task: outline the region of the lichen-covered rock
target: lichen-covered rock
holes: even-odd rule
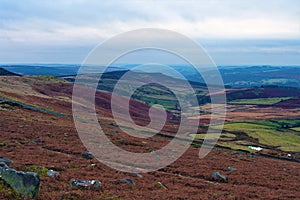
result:
[[[12,164],[13,162],[13,161],[9,159],[4,157],[0,157],[0,162],[2,162],[8,164]]]
[[[154,185],[157,187],[163,189],[168,189],[165,185],[160,182],[158,182]]]
[[[214,179],[215,180],[221,182],[227,182],[227,177],[226,176],[221,174],[218,172],[214,172],[212,175],[212,176]]]
[[[77,186],[86,187],[97,188],[101,186],[101,182],[96,180],[73,180],[71,183],[72,186]]]
[[[236,168],[232,167],[228,167],[227,170],[228,172],[232,172],[238,170]]]
[[[0,175],[3,180],[8,184],[17,192],[23,196],[25,198],[33,198],[33,199],[37,198],[40,184],[40,179],[38,174],[33,172],[28,172],[18,171],[14,169],[10,168],[4,163],[0,163]]]
[[[135,177],[143,178],[142,177],[142,175],[135,172],[131,172],[130,174]]]
[[[50,170],[47,171],[47,176],[51,177],[52,178],[57,178],[59,176],[59,172],[55,171],[50,169]]]
[[[93,153],[89,152],[84,152],[83,154],[82,152],[82,157],[88,159],[92,159],[96,156],[94,156]]]
[[[116,182],[121,183],[126,183],[131,185],[135,185],[134,180],[133,180],[129,178],[122,178],[124,179],[120,179]]]

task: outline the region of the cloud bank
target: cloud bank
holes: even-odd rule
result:
[[[300,30],[300,2],[296,0],[280,1],[260,1],[256,0],[248,1],[214,1],[210,0],[202,1],[130,1],[64,0],[38,1],[30,0],[18,1],[0,0],[0,50],[5,52],[0,53],[0,58],[6,62],[17,60],[26,62],[35,59],[31,56],[36,53],[36,60],[40,60],[45,54],[59,51],[69,57],[68,52],[73,50],[76,57],[82,59],[91,48],[100,42],[122,32],[142,28],[164,28],[182,33],[200,42],[213,53],[224,54],[236,51],[252,53],[256,52],[271,53],[282,51],[291,54],[299,54]],[[30,59],[19,59],[22,50],[27,52]],[[273,45],[261,43],[265,41],[280,41],[281,46],[273,42]],[[257,41],[238,46],[239,41],[251,41]],[[222,45],[223,41],[231,41],[231,45]],[[50,55],[51,59],[45,62],[50,62],[55,56]],[[81,51],[83,56],[77,56]],[[39,55],[37,51],[45,53]],[[80,62],[74,58],[74,62]],[[68,62],[73,62],[70,58]],[[297,41],[292,43],[288,41]]]

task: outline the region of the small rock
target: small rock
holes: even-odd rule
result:
[[[248,148],[254,150],[258,151],[262,151],[263,149],[264,148],[253,146],[248,146]]]
[[[227,182],[227,180],[226,176],[221,174],[218,172],[214,172],[212,175],[213,178],[218,181],[222,181]]]
[[[83,154],[82,152],[82,157],[88,159],[92,159],[96,156],[94,156],[93,153],[89,152],[84,152]]]
[[[117,130],[112,130],[111,133],[115,134],[119,134]]]
[[[101,182],[97,180],[73,180],[71,183],[72,186],[76,186],[87,187],[97,188],[101,186]]]
[[[55,171],[50,169],[49,171],[48,169],[47,175],[52,178],[57,178],[59,176],[59,172]]]
[[[135,185],[134,181],[132,179],[128,178],[122,178],[124,179],[120,179],[116,182],[123,183],[127,183],[131,185]]]
[[[38,137],[38,138],[28,143],[30,144],[34,144],[35,146],[35,144],[43,142],[43,138],[42,137]]]
[[[287,171],[287,169],[285,168],[283,168],[283,171]]]
[[[0,162],[2,162],[8,164],[12,164],[13,162],[13,161],[9,159],[4,157],[0,157]]]
[[[142,175],[135,172],[131,172],[130,174],[135,177],[143,178],[142,177]]]
[[[255,158],[255,155],[251,154],[249,154],[250,159],[251,158]]]
[[[25,199],[30,198],[36,199],[37,198],[40,184],[40,179],[38,174],[33,172],[28,172],[18,171],[14,169],[8,167],[5,163],[1,162],[0,163],[0,175],[3,180],[8,184],[17,192],[22,195]]]
[[[157,187],[163,189],[167,189],[167,187],[163,184],[160,182],[158,182],[154,185]]]
[[[227,170],[228,172],[232,172],[237,170],[237,169],[232,167],[228,167]]]
[[[151,151],[152,153],[153,149],[153,148],[148,146],[147,148],[146,146],[146,149],[147,151]]]
[[[38,143],[39,142],[43,142],[43,139],[41,135],[40,137],[39,137],[34,141]]]
[[[127,142],[124,138],[120,138],[119,140],[122,144],[126,144]]]

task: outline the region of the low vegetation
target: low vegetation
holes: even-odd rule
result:
[[[250,105],[271,105],[279,102],[282,101],[290,99],[290,97],[285,97],[281,98],[264,98],[248,99],[240,99],[234,100],[229,102],[229,104],[238,104],[247,105],[245,104]]]
[[[270,146],[277,148],[284,151],[300,152],[300,136],[294,131],[290,129],[285,128],[282,126],[282,122],[278,121],[277,122],[273,121],[250,121],[248,122],[236,122],[228,123],[224,125],[224,130],[228,132],[239,134],[243,133],[247,135],[252,138],[257,140],[259,144]],[[289,122],[291,123],[295,121]],[[214,128],[218,128],[217,126]]]

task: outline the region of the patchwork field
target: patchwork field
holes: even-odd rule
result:
[[[234,104],[251,105],[270,105],[281,102],[282,101],[290,99],[290,97],[286,97],[284,98],[265,98],[249,99],[241,99],[230,101],[229,104]]]

